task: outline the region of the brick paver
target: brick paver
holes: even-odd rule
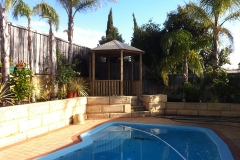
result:
[[[161,124],[178,125],[197,126],[209,128],[214,130],[228,145],[233,154],[235,160],[240,160],[240,127],[239,123],[234,122],[222,121],[216,121],[208,122],[204,121],[204,116],[202,119],[203,121],[199,120],[197,121],[193,121],[190,119],[177,119],[169,117],[141,117],[139,118],[126,118],[108,119],[86,120],[85,124],[77,125],[70,125],[65,127],[27,140],[8,146],[9,147],[0,148],[0,160],[14,160],[19,159],[17,160],[33,159],[41,156],[80,142],[81,140],[78,138],[80,134],[105,122],[112,121],[136,122],[141,123]]]

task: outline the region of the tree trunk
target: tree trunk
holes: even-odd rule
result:
[[[184,82],[188,82],[188,62],[187,55],[185,55],[184,58]]]
[[[1,45],[1,54],[2,72],[2,82],[9,82],[9,76],[10,72],[9,69],[10,65],[9,61],[10,53],[10,48],[9,44],[10,38],[8,31],[8,27],[6,15],[6,11],[4,7],[3,9],[1,3],[0,6],[0,18],[1,24],[0,28],[1,32],[0,31]]]
[[[28,45],[29,59],[29,64],[30,70],[33,70],[34,58],[33,60],[34,55],[33,57],[33,51],[32,38],[31,23],[31,19],[32,18],[28,17]]]
[[[213,41],[213,57],[212,62],[213,72],[213,76],[216,77],[217,77],[218,73],[217,74],[217,69],[219,61],[218,52],[218,42],[219,38],[218,34],[217,29],[214,30]]]
[[[68,50],[68,62],[71,63],[72,63],[72,57],[73,51],[72,44],[73,36],[73,32],[74,28],[73,27],[74,25],[72,13],[72,9],[69,14],[68,21],[69,19],[68,26],[68,39],[69,43]]]
[[[57,63],[56,50],[56,44],[54,35],[52,31],[52,24],[53,23],[49,22],[50,27],[49,32],[49,46],[50,62],[50,69],[51,81],[52,83],[56,81],[56,76],[57,66],[56,61]]]
[[[50,27],[49,34],[49,46],[50,62],[50,73],[51,81],[51,85],[55,87],[54,88],[51,92],[54,94],[51,94],[57,96],[58,86],[56,83],[56,79],[57,65],[56,48],[56,44],[54,35],[52,31],[52,24],[50,20],[49,23]],[[50,97],[53,98],[58,98],[56,97]]]

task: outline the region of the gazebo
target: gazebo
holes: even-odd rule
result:
[[[107,96],[122,95],[120,96],[127,95],[142,95],[142,55],[145,52],[141,50],[124,43],[120,42],[116,40],[113,40],[90,50],[89,55],[89,68],[90,90],[90,96]],[[126,57],[129,58],[126,63]],[[99,74],[101,76],[95,76]]]

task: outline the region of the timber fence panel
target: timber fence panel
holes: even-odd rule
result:
[[[10,39],[9,44],[10,42],[10,62],[12,62],[16,65],[21,60],[29,64],[30,62],[28,50],[28,32],[26,27],[20,26],[10,23],[8,23],[8,28]],[[39,33],[35,31],[30,31],[32,32],[33,60],[33,71],[37,74],[49,74],[50,59],[49,50],[49,44],[48,40],[49,38],[48,34]],[[85,75],[84,76],[88,77],[88,63],[89,65],[88,57],[87,53],[89,52],[90,48],[82,46],[75,44],[73,44],[73,57],[75,57],[79,59],[84,62],[84,63],[80,65],[80,67],[76,69]],[[69,42],[56,37],[56,49],[58,49],[62,55],[66,56],[67,59],[68,57],[68,50]]]

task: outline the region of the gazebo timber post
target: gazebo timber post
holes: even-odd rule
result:
[[[120,95],[123,96],[123,50],[121,50],[121,62],[120,63],[121,67],[120,76],[121,74],[120,81]]]
[[[140,75],[139,73],[140,77],[139,76],[140,83],[140,88],[139,86],[140,90],[139,92],[141,96],[142,94],[142,53],[140,53],[140,57],[139,64],[140,70],[139,68],[140,72]]]
[[[92,54],[89,54],[89,73],[90,87],[90,94],[94,93],[92,91],[92,83],[93,85],[92,78]],[[90,53],[92,53],[91,51]]]
[[[107,58],[108,64],[108,80],[110,80],[110,56],[109,55],[105,58]]]
[[[133,82],[134,78],[134,59],[133,61],[134,57],[132,55],[131,57],[131,82],[132,80],[131,84]]]
[[[92,79],[92,91],[94,97],[95,95],[95,52],[92,52],[92,77],[91,75]]]

